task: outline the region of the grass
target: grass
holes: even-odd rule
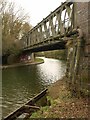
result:
[[[35,58],[35,60],[33,61],[38,62],[43,62],[45,61],[41,58]]]

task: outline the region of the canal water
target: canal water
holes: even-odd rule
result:
[[[43,64],[33,65],[21,67],[12,68],[4,69],[2,72],[2,105],[2,109],[3,117],[7,115],[12,112],[18,108],[23,104],[25,103],[38,93],[40,92],[49,85],[50,85],[56,81],[62,78],[65,74],[66,65],[65,62],[61,61],[61,60],[45,58],[43,56],[44,62]]]

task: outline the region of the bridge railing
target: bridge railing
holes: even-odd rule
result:
[[[59,37],[63,35],[64,34],[68,33],[68,31],[72,30],[74,27],[74,9],[73,5],[74,6],[72,2],[66,2],[62,4],[62,5],[52,12],[44,19],[33,28],[25,35],[22,38],[22,39],[24,42],[24,48],[29,47],[33,47],[33,46],[47,42],[50,40],[55,40],[54,38],[56,37],[59,36]],[[51,38],[52,38],[54,39],[51,39]]]

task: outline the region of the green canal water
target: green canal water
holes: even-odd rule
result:
[[[56,59],[42,58],[44,59],[44,63],[43,64],[33,65],[21,67],[12,68],[4,69],[2,72],[2,109],[3,117],[7,116],[8,114],[12,112],[18,108],[23,104],[25,103],[38,93],[40,92],[49,85],[50,85],[59,79],[61,79],[65,74],[66,66],[65,62]]]

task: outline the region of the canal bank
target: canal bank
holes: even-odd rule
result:
[[[67,88],[66,79],[68,78],[64,77],[62,79],[57,81],[48,87],[48,93],[47,98],[50,103],[50,104],[44,107],[40,107],[42,108],[38,111],[32,114],[33,115],[29,118],[62,118],[66,119],[71,118],[77,118],[75,119],[81,118],[79,119],[88,118],[86,119],[90,118],[89,115],[89,100],[86,96],[85,98],[81,97],[77,98],[78,97],[72,97],[71,93]]]
[[[18,67],[22,67],[31,65],[35,65],[44,63],[44,60],[40,58],[35,58],[35,60],[33,61],[27,61],[23,62],[10,65],[6,65],[0,66],[0,68],[4,69],[9,68]]]
[[[53,83],[55,83],[57,80],[62,78],[65,74],[66,66],[65,61],[55,59],[47,58],[43,58],[45,57],[41,58],[44,59],[44,63],[42,64],[32,65],[20,67],[13,67],[9,69],[10,68],[4,69],[2,71],[2,100],[2,105],[3,117],[5,117],[6,116],[20,107],[25,103],[28,101],[43,90]]]
[[[9,69],[4,69],[3,72],[3,76],[2,74],[3,79],[2,83],[2,87],[3,95],[2,93],[3,104],[2,109],[3,107],[3,116],[5,116],[9,114],[20,107],[25,103],[36,95],[44,89],[48,87],[48,95],[47,97],[51,104],[52,105],[48,104],[49,106],[42,107],[41,106],[40,111],[37,112],[32,114],[31,118],[57,118],[55,117],[64,118],[78,117],[82,118],[87,117],[88,113],[88,100],[85,98],[72,98],[70,91],[67,88],[66,81],[65,75],[66,66],[64,62],[56,59],[52,59],[44,58],[44,62],[43,64],[27,66],[25,67],[17,67]]]

